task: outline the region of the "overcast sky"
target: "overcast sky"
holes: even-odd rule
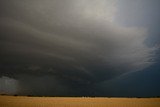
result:
[[[132,96],[137,97],[147,97],[160,96],[160,84],[157,82],[160,81],[160,66],[159,68],[160,60],[160,35],[159,24],[160,20],[159,7],[160,3],[159,0],[79,0],[34,0],[30,1],[26,0],[1,0],[0,3],[0,79],[0,93],[24,95],[51,96],[123,96],[128,97]]]

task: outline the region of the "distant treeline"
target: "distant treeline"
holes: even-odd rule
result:
[[[34,97],[80,97],[89,98],[87,97],[91,98],[95,98],[96,97],[96,98],[101,97],[106,98],[104,97],[109,98],[160,98],[160,96],[144,97],[138,97],[140,96],[136,97],[138,96],[134,97],[136,96],[129,96],[131,97],[126,96],[128,97],[122,96],[116,96],[118,97],[114,96],[43,96],[31,95],[23,95],[13,94],[15,95],[7,94],[0,94],[2,96],[21,96]]]

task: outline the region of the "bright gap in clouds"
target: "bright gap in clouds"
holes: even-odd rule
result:
[[[77,10],[82,12],[80,13],[81,17],[87,18],[89,20],[95,20],[93,19],[97,20],[106,21],[112,22],[114,19],[115,14],[116,10],[116,1],[118,0],[101,0],[99,3],[99,0],[93,0],[92,2],[85,0],[80,0],[82,1],[77,1],[73,4],[75,9],[77,9],[76,12]]]

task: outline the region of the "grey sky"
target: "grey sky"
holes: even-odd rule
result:
[[[24,0],[4,1],[2,0],[0,4],[0,47],[1,54],[0,52],[1,61],[0,62],[1,76],[7,76],[14,79],[20,83],[21,90],[19,93],[23,94],[23,93],[39,95],[84,95],[90,92],[89,95],[93,94],[95,85],[127,73],[139,71],[151,66],[155,61],[157,47],[149,47],[145,42],[148,37],[149,33],[148,27],[136,25],[132,26],[126,26],[120,23],[117,17],[121,16],[120,7],[120,3],[115,0],[66,0],[68,1],[62,0],[34,0],[30,1]],[[47,85],[48,89],[43,89],[45,82]],[[63,86],[66,91],[60,90]],[[58,86],[58,89],[52,88]],[[129,16],[125,15],[121,18]],[[42,86],[42,90],[37,90],[41,88]],[[75,90],[71,92],[68,90]],[[141,16],[138,13],[137,16]],[[50,90],[53,89],[53,92]]]

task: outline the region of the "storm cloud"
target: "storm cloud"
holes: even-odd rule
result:
[[[154,63],[154,57],[155,47],[149,47],[144,43],[148,35],[147,28],[139,27],[125,27],[114,23],[114,17],[117,10],[116,5],[116,0],[65,0],[31,0],[33,1],[22,0],[6,1],[2,0],[0,4],[0,51],[1,51],[0,55],[1,59],[0,64],[0,74],[14,78],[27,85],[23,87],[33,87],[33,90],[37,90],[44,86],[45,83],[48,83],[47,87],[49,87],[55,92],[61,93],[65,90],[57,91],[53,86],[59,86],[58,89],[67,88],[66,90],[83,90],[85,94],[93,85],[116,77],[126,73],[138,71],[146,68]],[[47,88],[37,92],[40,93],[47,92]],[[72,91],[74,93],[66,95],[74,95],[76,91]],[[36,89],[34,84],[39,84]],[[32,81],[27,83],[28,79]],[[51,82],[52,80],[53,84],[49,84]],[[31,91],[27,91],[32,93]]]

